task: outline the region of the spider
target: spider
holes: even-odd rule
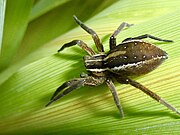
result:
[[[74,15],[73,17],[77,24],[88,33],[91,35],[94,42],[98,51],[98,54],[91,48],[87,46],[87,44],[80,40],[74,40],[70,42],[63,45],[58,51],[59,52],[68,47],[76,45],[80,46],[83,50],[89,54],[89,55],[84,56],[84,64],[88,73],[89,74],[82,73],[79,78],[73,79],[64,83],[59,87],[57,89],[53,95],[50,101],[46,106],[48,106],[52,103],[57,100],[76,89],[77,89],[85,85],[92,86],[97,86],[105,83],[109,88],[112,94],[115,103],[120,113],[121,117],[124,117],[124,113],[116,90],[114,84],[114,80],[122,84],[129,84],[137,88],[152,98],[165,106],[179,115],[180,113],[178,110],[168,103],[155,93],[151,91],[147,88],[139,83],[129,78],[129,77],[142,75],[148,73],[158,67],[164,60],[168,58],[167,53],[158,47],[150,43],[141,40],[145,38],[150,38],[155,40],[167,42],[174,42],[171,40],[167,40],[163,39],[147,34],[139,36],[132,38],[128,38],[122,41],[120,44],[116,45],[116,37],[125,27],[129,27],[132,25],[124,22],[118,27],[110,37],[109,42],[110,51],[107,53],[104,52],[103,46],[98,36],[95,31],[88,27],[84,24]]]

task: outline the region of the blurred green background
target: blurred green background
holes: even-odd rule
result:
[[[135,25],[118,35],[118,39],[119,44],[123,39],[144,34],[149,34],[166,39],[174,40],[174,43],[164,43],[148,39],[146,40],[155,44],[160,47],[168,53],[170,58],[157,69],[148,74],[134,79],[144,85],[159,95],[180,110],[180,103],[179,99],[180,91],[180,64],[179,60],[180,54],[180,11],[180,0],[169,1],[167,0],[148,0],[144,1],[140,0],[15,0],[1,0],[0,5],[0,92],[0,134],[100,134],[180,134],[180,126],[179,117],[175,114],[150,98],[140,91],[130,86],[115,83],[125,114],[125,118],[121,119],[110,92],[105,85],[94,87],[84,87],[73,92],[59,100],[47,108],[44,107],[57,87],[67,80],[78,77],[81,72],[86,72],[84,67],[82,58],[86,53],[77,46],[69,48],[58,54],[56,52],[62,45],[75,39],[81,39],[91,47],[95,49],[95,46],[91,37],[76,24],[72,17],[74,14],[87,25],[96,31],[101,39],[107,53],[109,49],[108,42],[108,36],[124,21]]]

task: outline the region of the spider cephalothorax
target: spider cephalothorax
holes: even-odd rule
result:
[[[164,60],[168,58],[168,56],[166,52],[154,45],[150,43],[140,40],[146,38],[151,38],[157,40],[167,42],[173,42],[170,40],[166,40],[152,36],[148,34],[132,38],[128,38],[124,40],[120,44],[116,45],[116,37],[121,31],[124,27],[128,27],[132,26],[124,21],[114,32],[111,36],[109,41],[110,47],[110,51],[107,53],[104,52],[103,46],[97,34],[91,29],[85,25],[75,16],[74,17],[75,21],[87,32],[91,35],[94,41],[96,46],[99,53],[94,53],[96,52],[89,47],[88,48],[87,44],[80,40],[74,40],[68,43],[64,44],[58,52],[62,51],[64,48],[76,45],[78,45],[89,54],[84,57],[84,63],[88,74],[81,74],[81,78],[73,79],[62,84],[55,92],[50,101],[46,106],[50,105],[53,102],[57,100],[72,91],[85,85],[94,86],[100,85],[106,83],[110,90],[112,94],[116,105],[122,117],[124,116],[124,114],[114,85],[113,80],[115,80],[123,84],[129,84],[139,89],[157,101],[166,106],[166,107],[180,115],[179,111],[153,92],[139,83],[129,78],[130,76],[146,74],[153,70],[161,64]]]

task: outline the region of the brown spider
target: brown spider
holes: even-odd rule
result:
[[[90,55],[84,56],[84,61],[86,69],[88,72],[88,74],[81,74],[81,78],[73,79],[64,83],[56,90],[47,106],[72,91],[85,85],[92,86],[102,85],[100,84],[106,83],[110,90],[113,96],[116,105],[122,117],[124,117],[124,113],[117,94],[113,81],[113,79],[122,84],[129,84],[139,89],[151,97],[179,115],[180,115],[179,111],[168,103],[155,93],[150,90],[139,83],[129,78],[129,76],[135,75],[137,76],[148,73],[158,67],[164,60],[168,58],[167,53],[158,47],[150,43],[140,40],[145,38],[149,38],[160,41],[168,42],[172,42],[172,40],[166,40],[147,34],[139,36],[132,38],[128,38],[124,40],[118,45],[116,45],[116,36],[122,31],[124,27],[128,27],[132,26],[124,21],[114,32],[111,36],[109,40],[110,47],[110,51],[106,54],[104,51],[103,46],[96,32],[91,29],[84,24],[75,16],[73,16],[76,23],[80,25],[83,29],[91,35],[93,39],[99,53],[94,53],[96,52],[89,47],[88,48],[87,44],[80,40],[74,40],[71,42],[65,44],[57,51],[60,52],[65,48],[70,47],[75,45],[79,45],[79,46]],[[59,94],[57,93],[62,92]]]

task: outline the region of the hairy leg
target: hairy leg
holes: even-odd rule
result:
[[[45,106],[48,106],[57,100],[64,96],[72,91],[81,87],[85,85],[92,86],[96,86],[101,84],[104,83],[104,82],[106,78],[102,77],[100,77],[96,78],[91,76],[87,76],[86,78],[79,78],[68,81],[64,83],[56,90],[48,104]],[[62,91],[64,92],[61,92]]]
[[[95,31],[88,27],[84,24],[74,15],[73,17],[77,24],[79,24],[81,27],[82,28],[88,33],[91,35],[94,41],[98,51],[100,52],[104,52],[104,49],[102,44],[98,36]]]
[[[150,90],[144,86],[137,82],[131,79],[126,77],[126,78],[121,77],[121,78],[116,77],[117,81],[124,84],[129,84],[137,88],[142,91],[149,96],[158,102],[165,106],[169,109],[173,111],[174,112],[176,112],[179,116],[180,114],[180,112],[174,107],[168,103],[155,93]]]
[[[160,41],[169,42],[174,42],[172,40],[168,40],[159,38],[148,34],[146,34],[132,38],[128,38],[122,41],[123,42],[131,40],[139,40],[147,38],[149,38]]]
[[[114,100],[115,103],[120,113],[121,117],[124,117],[124,113],[121,105],[119,100],[118,95],[115,88],[114,84],[111,79],[107,79],[106,83],[108,86],[113,96]]]
[[[46,107],[50,105],[52,103],[64,96],[72,91],[81,87],[84,85],[84,79],[78,78],[80,79],[75,79],[68,81],[64,83],[56,90],[51,99],[46,106]],[[60,93],[62,90],[63,92],[58,95],[59,91]]]
[[[90,55],[93,56],[91,55],[95,55],[95,53],[91,48],[87,46],[87,44],[80,40],[74,40],[70,42],[63,45],[58,51],[59,52],[68,47],[75,46],[73,45],[78,45],[85,51]]]
[[[118,30],[115,30],[113,34],[111,36],[109,40],[110,50],[116,47],[116,37],[123,29],[123,28],[132,26],[132,24],[129,24],[125,22],[124,22],[116,29]]]

